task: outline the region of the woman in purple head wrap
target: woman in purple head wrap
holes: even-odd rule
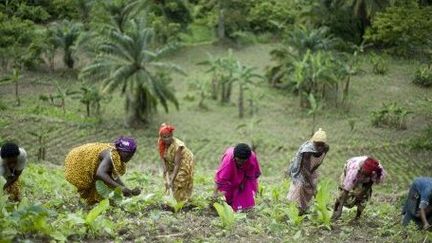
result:
[[[126,164],[133,156],[136,150],[137,145],[133,138],[125,137],[121,137],[112,143],[89,143],[72,149],[67,156],[65,160],[65,179],[76,187],[81,197],[86,200],[88,204],[93,204],[101,200],[101,198],[96,189],[96,181],[101,180],[107,185],[113,188],[120,187],[125,196],[139,195],[141,191],[138,187],[132,190],[126,187],[119,177],[126,173]]]

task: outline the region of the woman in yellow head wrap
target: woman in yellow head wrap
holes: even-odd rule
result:
[[[318,179],[319,174],[317,170],[318,169],[329,150],[329,146],[327,144],[327,137],[325,132],[320,127],[319,130],[314,134],[310,140],[301,145],[292,161],[288,171],[288,173],[292,180],[289,192],[287,198],[289,200],[297,203],[300,210],[300,214],[304,214],[307,210],[311,199],[315,196]]]

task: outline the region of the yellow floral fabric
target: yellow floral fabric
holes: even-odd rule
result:
[[[6,187],[4,191],[8,194],[9,198],[9,200],[14,201],[16,202],[21,200],[20,193],[20,185],[21,187],[20,179],[17,179],[16,181],[7,187]]]
[[[171,144],[166,150],[164,155],[164,159],[167,170],[171,178],[174,171],[175,163],[175,155],[177,151],[180,147],[184,147],[181,154],[182,156],[180,163],[177,175],[173,183],[173,190],[174,198],[178,201],[184,201],[188,200],[191,196],[193,188],[193,181],[194,163],[193,156],[192,152],[188,149],[182,141],[176,138],[173,138],[173,142]]]
[[[108,149],[111,154],[111,158],[113,165],[113,171],[111,176],[114,178],[124,175],[126,171],[126,167],[125,163],[121,161],[120,156],[113,145],[109,143],[88,143],[72,149],[66,157],[65,162],[65,171],[64,171],[66,180],[76,187],[81,197],[86,200],[89,204],[93,204],[101,200],[101,198],[96,189],[96,174],[100,161],[100,155],[103,151]]]

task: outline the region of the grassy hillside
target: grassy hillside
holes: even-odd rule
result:
[[[318,126],[326,130],[331,149],[321,168],[321,178],[331,182],[332,204],[337,191],[337,182],[345,160],[352,156],[368,154],[376,157],[382,162],[389,176],[385,184],[375,187],[371,202],[366,209],[362,218],[356,225],[348,222],[356,213],[352,210],[345,211],[341,221],[334,224],[332,230],[323,229],[312,219],[305,219],[301,225],[294,226],[288,222],[285,197],[288,190],[288,182],[283,176],[291,159],[300,144],[309,138],[313,119],[300,109],[298,98],[288,91],[271,89],[264,81],[253,92],[259,96],[257,115],[239,120],[235,103],[237,94],[233,94],[233,104],[222,106],[211,100],[205,100],[209,110],[198,109],[198,93],[189,87],[194,80],[210,78],[203,66],[195,65],[208,58],[207,52],[214,56],[227,55],[226,47],[204,45],[184,48],[167,59],[181,66],[188,76],[174,76],[173,84],[181,105],[178,111],[170,106],[170,113],[158,113],[147,127],[130,129],[124,126],[124,99],[115,93],[109,102],[103,104],[102,120],[85,117],[85,107],[75,99],[66,100],[66,113],[40,100],[39,96],[54,91],[51,80],[58,80],[61,86],[76,89],[81,85],[76,79],[76,74],[61,68],[54,72],[25,72],[20,88],[22,103],[21,107],[14,106],[13,85],[2,86],[0,90],[0,100],[8,108],[0,113],[0,139],[17,141],[30,153],[30,167],[23,172],[23,193],[30,202],[40,202],[50,210],[48,221],[71,240],[104,239],[133,240],[220,242],[236,241],[247,242],[302,240],[315,242],[322,241],[383,241],[390,242],[423,240],[426,236],[424,232],[405,231],[399,226],[401,202],[411,180],[417,175],[432,176],[431,151],[416,151],[410,149],[410,140],[419,136],[430,123],[432,116],[430,100],[432,90],[419,88],[411,83],[416,63],[403,60],[388,59],[390,71],[384,76],[373,74],[369,56],[361,56],[361,67],[365,71],[353,78],[349,106],[339,109],[328,103],[318,117]],[[111,208],[94,227],[82,232],[77,229],[87,227],[69,218],[71,213],[78,217],[85,215],[89,209],[80,203],[74,189],[64,181],[61,171],[65,156],[72,147],[83,143],[97,141],[111,141],[120,135],[130,135],[138,140],[138,152],[130,163],[125,180],[127,184],[143,187],[143,195],[125,202],[119,207]],[[204,207],[211,194],[214,172],[224,149],[239,142],[247,142],[253,140],[257,142],[257,151],[263,172],[261,179],[262,192],[257,199],[258,205],[255,211],[240,219],[233,229],[228,230],[219,228],[219,219],[212,210]],[[176,127],[175,136],[185,141],[196,156],[196,172],[193,204],[201,205],[191,211],[174,214],[162,208],[163,183],[160,171],[160,163],[156,148],[157,130],[161,122],[173,123]],[[409,117],[406,130],[371,127],[370,112],[389,102],[396,102],[413,113]],[[243,64],[255,66],[262,72],[271,62],[269,52],[274,46],[267,44],[251,46],[232,51]],[[47,158],[45,162],[35,162],[39,142],[28,132],[51,128],[51,132],[47,133]],[[17,238],[44,239],[40,236],[29,233]],[[254,129],[238,128],[242,123]],[[68,232],[67,226],[77,231]]]

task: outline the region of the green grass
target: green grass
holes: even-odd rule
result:
[[[50,211],[48,222],[66,235],[69,240],[85,240],[96,239],[103,242],[109,239],[147,241],[194,241],[227,242],[231,241],[278,242],[289,240],[315,242],[345,241],[350,240],[395,242],[424,240],[425,234],[412,231],[405,232],[399,225],[401,199],[413,178],[431,171],[430,159],[432,152],[426,150],[414,151],[410,149],[411,138],[420,136],[430,121],[432,111],[430,101],[432,90],[421,88],[411,83],[416,64],[408,61],[387,58],[389,69],[385,75],[374,75],[368,56],[362,57],[361,65],[365,73],[353,77],[349,108],[349,112],[327,105],[317,117],[317,126],[326,130],[331,150],[320,169],[322,177],[337,183],[345,161],[352,156],[370,154],[381,160],[389,175],[385,184],[376,187],[371,200],[358,224],[350,224],[349,220],[354,217],[355,211],[345,210],[341,220],[332,225],[332,230],[319,230],[311,219],[305,218],[299,226],[292,225],[287,215],[286,187],[279,192],[277,188],[288,183],[283,177],[292,157],[300,144],[309,138],[313,118],[299,108],[298,98],[287,91],[270,89],[263,81],[254,92],[263,94],[258,103],[258,112],[255,119],[262,120],[252,133],[246,134],[237,128],[239,124],[252,122],[252,118],[238,119],[236,103],[237,92],[233,93],[233,104],[222,106],[211,100],[205,100],[209,110],[205,111],[198,109],[198,97],[196,91],[188,89],[187,83],[193,80],[210,78],[203,67],[195,64],[208,58],[207,53],[217,56],[227,55],[227,49],[221,46],[200,45],[182,48],[167,59],[180,65],[189,76],[175,76],[173,84],[181,105],[178,111],[170,106],[170,113],[159,112],[148,126],[137,129],[124,128],[124,99],[116,93],[108,104],[103,104],[102,123],[85,118],[84,106],[76,100],[71,100],[64,116],[61,110],[37,100],[40,94],[47,94],[53,90],[51,86],[36,84],[33,80],[48,82],[54,79],[69,87],[79,87],[79,82],[74,80],[71,73],[25,73],[25,80],[21,83],[22,107],[14,106],[13,86],[1,87],[0,94],[8,109],[0,112],[0,136],[3,140],[12,139],[19,142],[29,153],[31,164],[23,173],[22,178],[24,182],[23,193],[32,202],[39,202]],[[111,141],[121,135],[134,136],[138,141],[138,150],[130,164],[124,181],[132,187],[142,186],[143,194],[119,207],[110,207],[101,217],[101,225],[96,225],[90,230],[82,230],[78,221],[68,218],[69,213],[83,218],[90,210],[79,199],[73,188],[63,179],[61,166],[68,151],[73,147],[82,143],[98,141]],[[224,149],[239,142],[249,142],[252,138],[259,142],[257,151],[263,173],[260,180],[264,194],[258,197],[256,210],[237,222],[232,230],[222,230],[217,215],[211,208],[205,206],[211,196],[214,173]],[[193,201],[201,201],[200,207],[187,212],[172,213],[163,209],[163,183],[156,144],[158,127],[163,121],[176,125],[175,135],[182,139],[193,152],[196,159],[196,171]],[[406,130],[385,129],[372,127],[369,117],[370,112],[389,102],[396,102],[414,113],[408,118]],[[270,44],[259,44],[232,51],[245,65],[256,66],[261,73],[271,63],[269,51],[274,47]],[[39,165],[35,163],[37,149],[36,140],[27,133],[36,130],[41,126],[51,126],[56,129],[48,135],[47,161]],[[40,235],[18,234],[18,239],[46,239]],[[330,188],[333,204],[337,190],[337,186]],[[194,102],[184,98],[187,94],[196,96]],[[44,111],[35,114],[34,109],[39,106]],[[68,226],[78,231],[69,235]],[[352,130],[350,121],[356,121]]]

